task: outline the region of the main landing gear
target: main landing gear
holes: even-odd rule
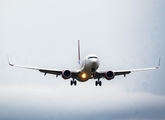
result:
[[[98,86],[98,85],[101,86],[102,84],[102,83],[98,78],[98,81],[95,81],[95,85]]]
[[[73,80],[70,81],[70,82],[71,87],[74,83],[75,87],[77,85],[77,81],[74,80],[74,77]]]

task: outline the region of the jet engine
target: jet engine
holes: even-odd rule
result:
[[[67,70],[64,70],[62,73],[62,77],[65,79],[69,79],[70,78],[72,74],[71,71]]]
[[[115,76],[114,72],[110,71],[107,71],[105,74],[105,78],[108,80],[110,80],[114,78]]]

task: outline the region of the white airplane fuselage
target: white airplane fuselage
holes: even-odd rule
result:
[[[79,67],[78,68],[79,74],[77,78],[76,79],[81,82],[84,82],[88,80],[89,79],[93,78],[95,73],[98,68],[100,63],[97,56],[93,54],[91,54],[87,56],[82,61]]]

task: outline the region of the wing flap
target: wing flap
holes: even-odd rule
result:
[[[39,69],[40,72],[47,74],[47,73],[50,74],[61,75],[62,73],[62,71],[58,70],[53,70],[43,69]]]

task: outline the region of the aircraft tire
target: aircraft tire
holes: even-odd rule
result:
[[[95,81],[95,86],[99,85],[98,84],[98,81]]]
[[[71,79],[70,83],[71,87],[73,85],[73,81]]]
[[[102,82],[100,81],[99,80],[99,85],[102,86]]]
[[[76,86],[77,85],[77,81],[74,81],[74,85]]]

